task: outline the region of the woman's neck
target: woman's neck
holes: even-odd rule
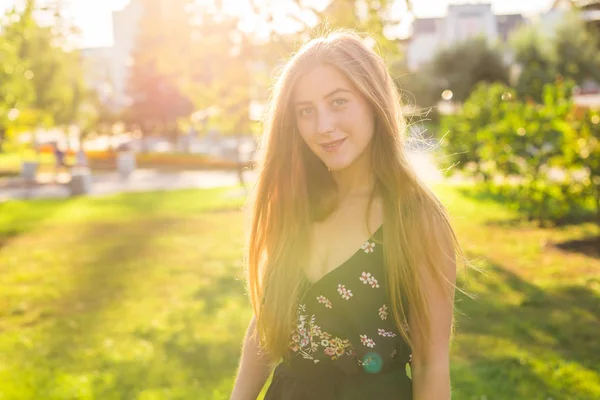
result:
[[[373,192],[375,179],[372,173],[370,156],[371,152],[369,147],[348,167],[338,171],[331,172],[333,178],[336,183],[338,196],[338,201],[342,202],[346,199],[357,197],[368,196]]]

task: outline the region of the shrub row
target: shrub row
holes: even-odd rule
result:
[[[450,163],[448,175],[457,170],[475,177],[482,189],[500,196],[512,206],[540,224],[567,222],[578,219],[594,210],[600,224],[600,114],[595,110],[576,108],[571,97],[572,84],[559,81],[545,86],[543,100],[539,103],[518,99],[514,90],[502,84],[480,84],[466,102],[458,114],[447,117],[443,120],[441,130],[444,134],[441,143]]]

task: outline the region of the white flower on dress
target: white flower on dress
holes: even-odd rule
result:
[[[322,332],[321,333],[321,329],[318,325],[314,324],[311,327],[311,336],[320,336]]]
[[[332,308],[332,305],[330,300],[325,297],[321,295],[317,297],[318,302],[325,305],[326,308]]]
[[[339,284],[338,283],[338,288],[337,290],[341,297],[347,300],[349,300],[349,298],[353,296],[353,294],[350,289],[346,289],[345,285]]]
[[[381,305],[383,306],[379,308],[379,316],[382,320],[386,320],[388,315],[387,308],[388,307],[384,304],[385,305]]]
[[[375,243],[374,242],[366,241],[361,247],[361,249],[363,249],[365,253],[369,253],[373,252],[375,247]]]
[[[372,288],[379,288],[378,281],[369,273],[363,271],[360,278],[358,279],[365,284],[369,284]]]
[[[387,337],[396,337],[396,334],[390,331],[391,332],[388,332],[383,329],[378,329],[378,333],[380,336]]]
[[[375,346],[375,342],[371,339],[366,336],[368,335],[359,335],[361,340],[361,342],[364,346],[372,348]]]

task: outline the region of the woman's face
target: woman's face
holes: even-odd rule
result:
[[[292,103],[298,131],[308,146],[324,163],[331,171],[340,171],[352,165],[364,153],[369,149],[374,130],[374,116],[371,106],[363,96],[346,77],[342,72],[332,66],[324,65],[319,65],[298,80],[292,95]]]

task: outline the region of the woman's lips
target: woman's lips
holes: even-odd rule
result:
[[[335,151],[340,148],[346,139],[347,138],[345,138],[325,143],[321,143],[320,146],[326,151],[331,152]]]

